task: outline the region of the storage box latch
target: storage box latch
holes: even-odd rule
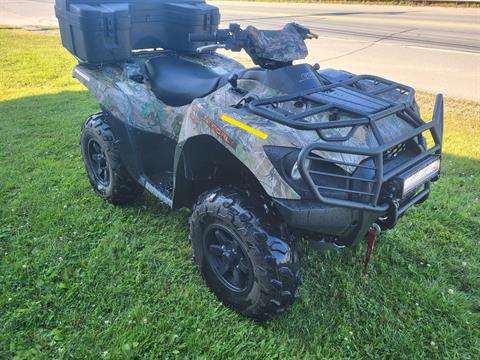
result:
[[[208,14],[204,14],[204,30],[205,30],[209,31],[211,27],[212,23],[212,18],[211,14],[207,13]]]
[[[113,13],[105,13],[103,17],[104,22],[105,40],[105,44],[110,47],[112,47],[116,46],[115,35],[115,21]]]

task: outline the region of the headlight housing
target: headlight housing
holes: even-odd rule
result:
[[[317,199],[307,183],[303,178],[299,170],[298,157],[301,149],[288,147],[264,146],[264,149],[271,162],[282,177],[303,199]],[[329,161],[322,161],[319,157],[319,161],[307,159],[305,161],[305,170],[308,172],[316,186],[323,187],[318,191],[324,196],[342,199],[348,199],[348,193],[340,190],[333,189],[334,187],[347,188],[349,180],[346,176],[348,175],[345,170]]]
[[[301,149],[289,147],[269,146],[264,146],[264,151],[275,168],[282,177],[302,198],[309,199],[313,198],[313,195],[299,172],[297,160]]]

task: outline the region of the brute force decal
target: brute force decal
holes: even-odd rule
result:
[[[231,147],[235,150],[237,146],[237,142],[234,141],[220,126],[215,123],[197,106],[193,105],[191,109],[190,117],[193,123],[198,126],[200,122],[204,122],[212,132],[214,136]]]

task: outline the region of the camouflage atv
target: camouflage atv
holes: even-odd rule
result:
[[[369,235],[367,261],[378,229],[392,228],[407,209],[428,199],[431,182],[439,178],[443,116],[442,96],[438,94],[432,121],[424,122],[420,116],[413,89],[386,79],[334,70],[321,70],[319,66],[292,62],[306,57],[307,51],[304,40],[315,36],[306,28],[292,22],[279,31],[263,31],[251,26],[243,29],[233,23],[229,29],[190,35],[190,41],[202,44],[194,54],[163,50],[138,51],[125,61],[99,66],[79,64],[72,74],[98,98],[102,111],[88,118],[81,131],[81,149],[88,177],[93,188],[101,197],[115,204],[124,204],[135,200],[145,189],[173,208],[191,208],[190,235],[195,260],[207,284],[223,302],[246,316],[263,319],[282,312],[296,300],[301,279],[299,259],[295,246],[298,238],[308,238],[315,247],[339,249],[353,246]],[[245,50],[258,67],[246,68],[236,61],[215,52],[219,48],[236,51]],[[423,133],[432,134],[428,145]]]

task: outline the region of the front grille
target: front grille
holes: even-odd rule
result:
[[[374,204],[377,198],[378,176],[378,167],[374,158],[369,158],[359,163],[350,158],[355,154],[342,153],[341,159],[325,158],[312,152],[305,157],[310,161],[307,172],[313,184],[320,194],[325,197],[347,200],[353,200],[367,204]]]

